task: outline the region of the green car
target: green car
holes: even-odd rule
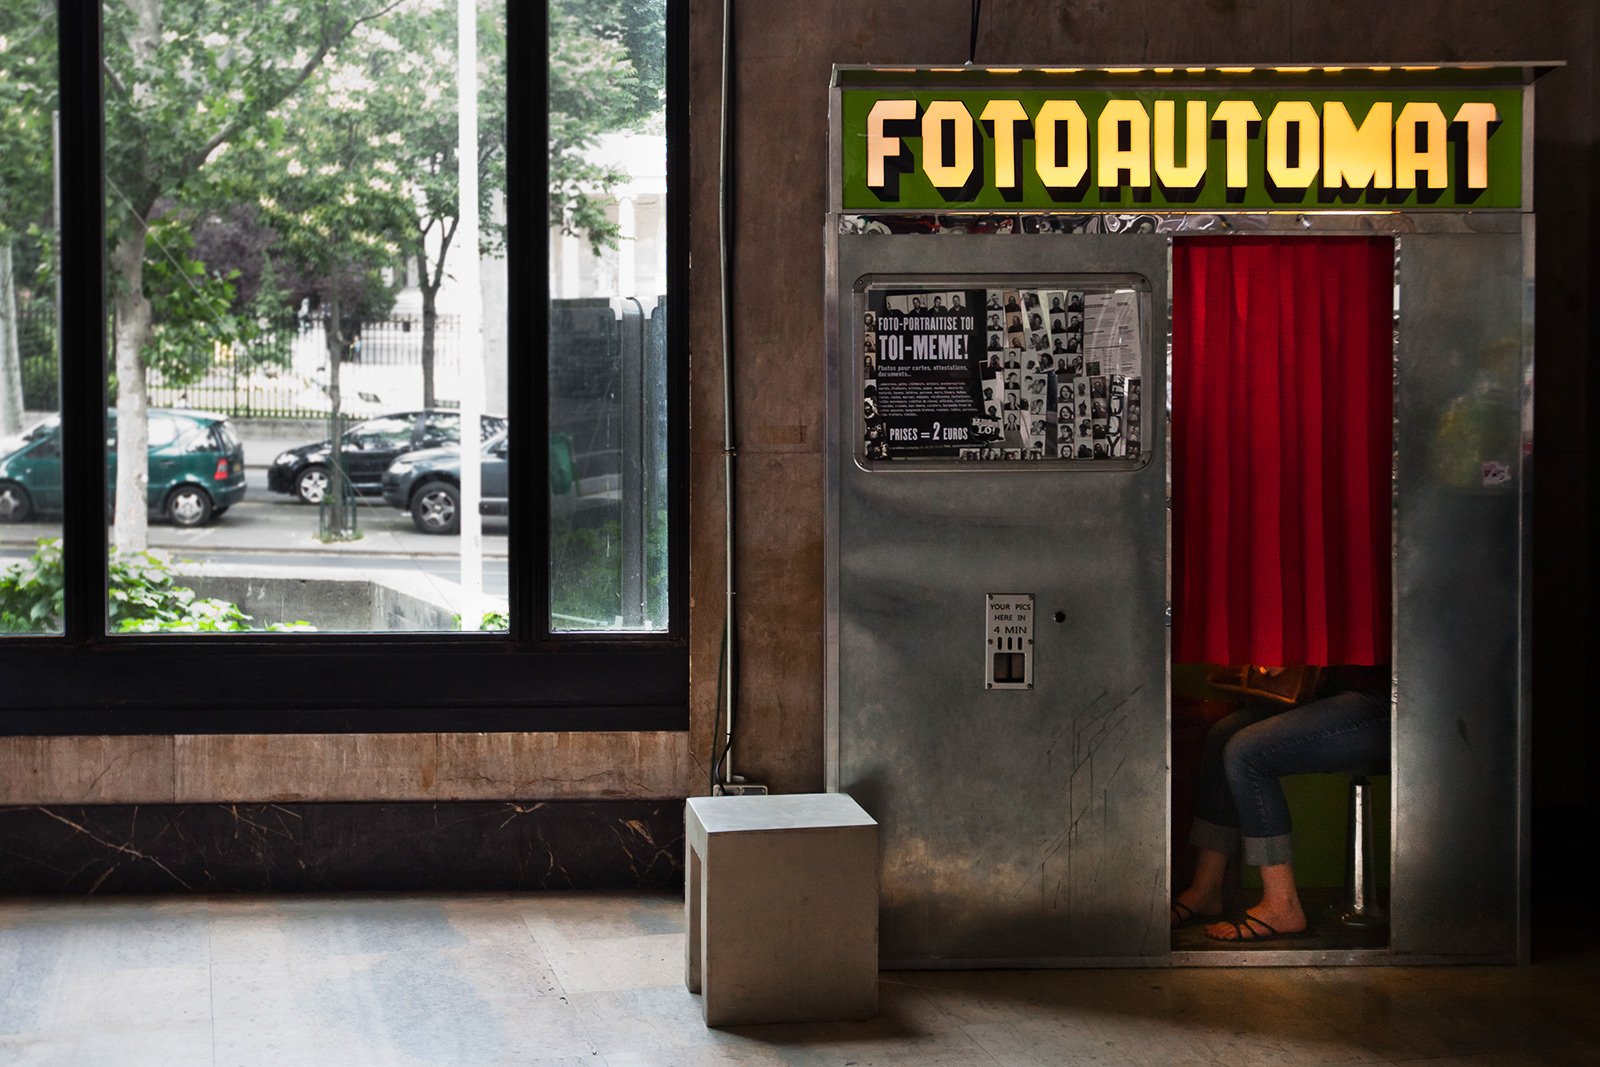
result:
[[[224,415],[188,410],[151,409],[148,413],[148,503],[151,511],[163,513],[175,526],[201,526],[242,498],[246,490],[243,445]],[[38,514],[59,514],[63,509],[59,417],[51,417],[26,434],[19,445],[0,457],[0,522],[22,522]],[[116,414],[108,412],[108,492],[114,492],[116,459],[115,444]]]

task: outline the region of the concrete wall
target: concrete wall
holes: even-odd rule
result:
[[[1538,386],[1535,562],[1535,798],[1542,804],[1571,804],[1594,798],[1587,769],[1596,737],[1577,663],[1592,645],[1586,594],[1594,576],[1586,554],[1592,499],[1587,470],[1595,317],[1596,11],[1582,0],[1529,4],[1508,0],[1346,0],[1081,0],[1044,5],[1008,0],[983,3],[976,55],[979,63],[1078,64],[1565,60],[1568,66],[1540,82],[1536,120]],[[734,352],[739,456],[737,521],[742,687],[735,769],[782,790],[818,789],[822,783],[823,555],[822,371],[823,219],[825,208],[826,89],[831,63],[960,64],[968,59],[971,4],[965,0],[885,0],[870,4],[821,0],[801,10],[777,0],[740,0],[735,6]],[[710,729],[721,624],[722,433],[716,277],[701,266],[693,294],[693,739]],[[694,0],[693,11],[693,262],[715,264],[715,185],[720,3]]]
[[[323,632],[438,632],[456,629],[455,610],[440,586],[460,589],[454,583],[435,581],[421,575],[390,574],[381,582],[355,571],[333,570],[306,578],[289,567],[222,565],[185,565],[178,569],[182,584],[192,588],[199,597],[221,599],[237,604],[257,628],[276,623],[306,622]]]

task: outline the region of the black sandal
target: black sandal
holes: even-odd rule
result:
[[[1169,906],[1174,920],[1170,929],[1177,930],[1217,920],[1220,916],[1221,912],[1208,915],[1203,915],[1174,898]]]
[[[1220,920],[1234,930],[1234,937],[1217,937],[1208,931],[1206,936],[1212,940],[1227,943],[1251,944],[1276,940],[1286,940],[1299,939],[1308,936],[1308,931],[1281,932],[1264,920],[1246,911],[1240,920]]]

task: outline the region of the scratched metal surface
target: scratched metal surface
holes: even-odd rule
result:
[[[834,380],[830,632],[837,634],[835,688],[838,787],[851,794],[882,826],[882,958],[887,963],[1165,959],[1167,955],[1167,715],[1165,706],[1165,418],[1158,402],[1147,410],[1145,440],[1157,450],[1142,470],[1018,470],[963,465],[950,471],[863,471],[851,459],[859,385],[848,371],[860,361],[852,354]],[[854,354],[860,316],[850,301],[865,274],[951,272],[961,274],[1139,273],[1150,283],[1152,319],[1145,324],[1151,353],[1143,395],[1164,398],[1167,240],[1160,236],[838,237],[836,344]],[[1035,685],[1031,692],[986,692],[982,684],[985,592],[1032,593],[1037,597]]]
[[[1523,506],[1531,441],[1531,254],[1521,234],[1429,234],[1402,236],[1399,249],[1400,307],[1397,353],[1396,702],[1391,946],[1397,956],[1519,956],[1525,954],[1527,779]],[[1484,463],[1505,463],[1510,480],[1499,486],[1484,486]]]

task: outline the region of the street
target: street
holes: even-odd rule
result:
[[[388,506],[379,498],[362,498],[359,513],[359,540],[327,544],[317,540],[318,509],[265,489],[265,469],[248,467],[248,490],[244,500],[201,528],[179,528],[153,516],[149,528],[149,546],[183,560],[216,563],[256,562],[269,565],[424,574],[457,580],[459,537],[426,535],[416,531],[408,514]],[[508,594],[507,518],[488,516],[484,517],[484,593],[502,599]],[[0,565],[27,558],[38,539],[61,536],[59,518],[0,525]]]

